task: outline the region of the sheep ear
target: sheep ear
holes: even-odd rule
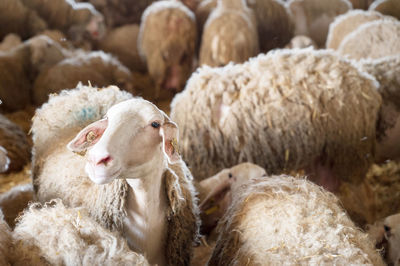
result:
[[[160,135],[162,136],[163,142],[163,151],[166,156],[167,154],[168,162],[171,164],[177,163],[180,159],[179,150],[178,145],[179,133],[177,125],[174,122],[170,121],[166,121],[162,126],[160,130]]]
[[[103,119],[98,121],[97,121],[89,125],[79,132],[75,138],[70,142],[68,143],[67,148],[73,152],[83,155],[89,147],[93,146],[101,137],[106,129],[108,124],[108,120],[107,119]]]

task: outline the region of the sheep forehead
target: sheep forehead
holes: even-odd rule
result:
[[[121,122],[131,121],[135,121],[139,123],[143,123],[142,127],[152,120],[157,120],[164,123],[164,117],[160,110],[153,104],[145,100],[141,99],[130,99],[117,104],[113,106],[108,110],[107,115],[110,124]]]

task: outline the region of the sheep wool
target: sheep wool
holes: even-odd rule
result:
[[[300,49],[310,47],[317,49],[317,46],[315,42],[310,38],[306,36],[302,35],[298,35],[298,36],[293,37],[290,41],[285,47],[285,48],[292,49],[296,49],[296,48]]]
[[[353,7],[348,0],[333,0],[329,1],[311,0],[290,0],[287,4],[292,16],[295,26],[295,35],[305,35],[311,37],[316,42],[319,47],[323,47],[325,44],[329,26],[336,16],[345,13]]]
[[[223,66],[232,61],[237,63],[241,63],[258,54],[259,50],[258,35],[255,13],[249,8],[244,0],[219,0],[216,8],[212,11],[205,24],[201,42],[199,61],[200,65],[219,66]]]
[[[126,242],[118,233],[107,230],[90,218],[87,212],[84,208],[66,208],[60,200],[54,200],[43,205],[37,203],[33,204],[24,212],[12,234],[13,241],[15,246],[14,251],[14,265],[122,265],[149,265],[144,256],[136,253],[130,250]]]
[[[133,71],[145,71],[146,68],[141,59],[137,47],[137,42],[139,31],[139,24],[129,24],[114,29],[110,31],[100,43],[100,48],[104,51],[110,53],[114,55],[126,66]]]
[[[8,168],[8,172],[21,170],[30,160],[31,154],[31,148],[29,144],[28,139],[26,135],[19,126],[15,124],[8,119],[4,116],[0,114],[0,146],[4,148],[7,152],[7,156],[10,160]]]
[[[352,178],[352,182],[360,182],[373,161],[375,141],[376,121],[382,98],[378,92],[378,84],[373,77],[359,70],[353,63],[342,58],[331,51],[318,51],[311,49],[277,50],[251,59],[243,64],[230,64],[222,68],[201,67],[190,79],[184,91],[176,96],[171,103],[171,118],[178,124],[181,134],[180,146],[183,157],[198,180],[211,176],[220,170],[247,161],[265,168],[268,174],[280,173],[284,170],[302,169],[318,158],[332,167],[333,173],[344,180]]]
[[[320,187],[304,179],[281,175],[251,179],[247,184],[243,185],[235,196],[232,204],[219,224],[219,234],[214,251],[209,261],[209,265],[327,265],[384,265],[382,260],[365,233],[356,227],[339,205],[338,199],[332,194],[327,192]]]
[[[0,265],[6,265],[4,266],[12,265],[8,262],[10,262],[10,253],[12,244],[11,239],[11,232],[9,227],[5,221],[1,209],[0,210]]]
[[[343,55],[345,55],[352,59],[359,60],[363,58],[370,58],[375,59],[387,56],[399,54],[400,52],[400,22],[398,21],[387,20],[383,21],[376,21],[365,23],[346,36],[340,44],[338,48],[338,52]]]
[[[12,229],[15,225],[15,220],[22,211],[27,207],[29,202],[33,201],[34,194],[33,187],[31,183],[25,184],[15,186],[6,192],[0,194],[0,208],[3,212],[5,220]]]
[[[400,109],[400,97],[399,93],[400,85],[400,79],[398,78],[400,74],[400,53],[395,55],[376,59],[368,59],[360,60],[359,63],[362,69],[376,78],[380,85],[380,91],[383,98],[384,102],[388,101],[394,103],[396,107]]]
[[[148,72],[154,81],[156,86],[153,94],[155,98],[172,98],[175,93],[182,90],[193,69],[193,63],[197,39],[197,35],[196,20],[193,12],[180,2],[176,1],[156,1],[146,9],[142,16],[138,41],[139,53],[146,63]]]
[[[4,38],[7,34],[12,33],[18,34],[22,39],[26,39],[35,35],[44,30],[48,27],[47,23],[34,11],[25,6],[21,0],[2,0],[0,3],[0,25],[2,25],[0,32],[0,40]]]
[[[0,53],[0,98],[2,102],[0,109],[4,111],[15,111],[25,108],[31,101],[30,97],[32,84],[37,75],[42,71],[64,59],[66,55],[65,52],[60,45],[56,43],[46,36],[35,36],[7,52]]]
[[[378,12],[372,11],[352,10],[344,14],[336,17],[334,21],[330,24],[329,29],[326,45],[326,49],[337,49],[342,41],[348,34],[352,32],[356,29],[361,25],[368,22],[377,20],[385,18]]]
[[[114,57],[101,51],[87,53],[83,52],[70,58],[67,58],[50,68],[39,74],[33,85],[33,102],[38,105],[42,104],[47,101],[49,94],[53,93],[57,93],[66,88],[74,88],[79,82],[88,83],[98,87],[107,86],[110,84],[116,85],[127,91],[132,92],[132,75],[130,70],[124,66]]]
[[[394,17],[398,19],[400,19],[400,2],[396,0],[376,0],[370,5],[369,10],[374,10],[379,12],[385,15],[389,15]]]
[[[282,0],[247,0],[248,4],[250,8],[252,8],[256,15],[257,21],[257,26],[259,39],[260,49],[263,52],[267,52],[273,48],[282,47],[288,43],[293,36],[294,26],[289,14],[289,12],[285,4]]]

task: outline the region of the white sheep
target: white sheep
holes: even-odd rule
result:
[[[374,59],[381,58],[386,56],[395,55],[400,53],[400,21],[392,20],[378,20],[363,24],[344,38],[337,49],[340,54],[348,56],[350,58],[357,60],[364,58],[370,58]]]
[[[14,245],[13,252],[13,265],[21,266],[26,265],[131,265],[145,266],[149,264],[143,256],[130,250],[125,240],[116,232],[112,232],[104,228],[92,219],[84,208],[66,208],[60,200],[54,200],[43,205],[36,203],[31,205],[19,218],[18,224],[12,233],[12,241]]]
[[[112,88],[108,88],[98,91],[92,88],[82,87],[51,98],[35,115],[32,128],[35,152],[33,171],[33,178],[39,200],[43,202],[54,197],[60,197],[68,206],[84,206],[97,221],[105,227],[118,230],[128,241],[129,246],[135,251],[143,253],[151,264],[187,265],[190,261],[193,242],[197,238],[199,224],[198,219],[198,212],[191,175],[178,154],[178,130],[176,125],[154,105],[140,98],[133,98]],[[80,124],[99,119],[85,128],[71,141]],[[68,142],[68,149],[81,154],[87,150],[86,160],[65,148]],[[122,98],[132,98],[121,102]],[[107,107],[120,101],[109,109]],[[58,106],[62,101],[63,107]]]
[[[332,194],[303,178],[281,175],[265,177],[254,178],[239,188],[238,192],[234,195],[232,204],[218,226],[218,237],[215,248],[209,261],[209,265],[347,265],[385,265],[366,234],[356,227],[340,206],[338,199]]]
[[[348,34],[352,32],[356,29],[361,25],[365,23],[381,19],[386,19],[391,17],[386,17],[382,15],[378,12],[372,11],[352,10],[344,14],[337,16],[333,22],[329,25],[329,29],[326,44],[326,48],[331,49],[337,49],[342,41]]]
[[[316,42],[319,47],[323,47],[325,44],[329,26],[336,16],[345,13],[353,7],[348,0],[332,0],[328,1],[312,0],[290,0],[287,4],[292,16],[295,27],[295,35],[305,35],[311,37]]]
[[[376,135],[376,123],[382,98],[378,92],[378,84],[374,78],[361,70],[353,63],[342,58],[332,51],[319,51],[311,49],[290,50],[276,50],[264,55],[260,55],[243,64],[231,64],[222,68],[203,67],[193,74],[184,91],[176,96],[171,104],[171,117],[180,126],[182,154],[197,179],[201,180],[216,173],[222,169],[246,161],[252,162],[264,167],[269,174],[281,173],[286,170],[306,169],[316,182],[332,190],[338,189],[339,178],[356,183],[360,183],[373,160]]]
[[[216,8],[210,14],[204,26],[200,48],[199,65],[220,66],[225,65],[232,61],[239,63],[243,62],[259,53],[259,47],[257,25],[255,14],[247,5],[245,0],[218,0]]]

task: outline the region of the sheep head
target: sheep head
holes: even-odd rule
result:
[[[230,205],[231,205],[233,197],[239,187],[245,183],[250,179],[260,177],[266,175],[266,171],[260,166],[250,163],[241,163],[231,168],[223,170],[211,177],[204,180],[199,184],[201,192],[200,193],[200,204],[202,224],[202,233],[208,234],[215,227]]]
[[[159,156],[165,156],[170,164],[178,162],[180,158],[177,147],[178,135],[178,130],[177,125],[168,118],[168,116],[151,103],[142,99],[137,98],[128,100],[115,105],[109,109],[105,117],[89,125],[79,132],[77,135],[67,146],[71,151],[78,153],[86,153],[87,160],[85,170],[91,180],[96,183],[101,184],[109,183],[116,178],[122,177],[138,178],[142,176],[135,176],[146,168],[157,167],[161,167],[161,165],[151,165],[154,158],[159,158]]]

